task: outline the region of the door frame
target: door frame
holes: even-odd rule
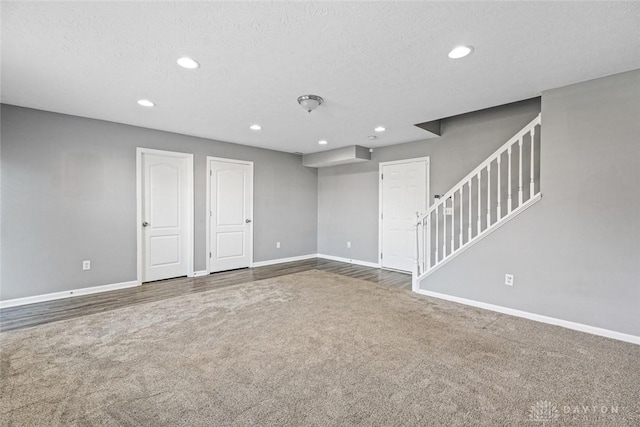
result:
[[[222,158],[210,156],[206,156],[206,202],[205,209],[206,231],[206,274],[211,274],[211,258],[209,255],[211,252],[210,238],[211,228],[210,220],[211,216],[211,178],[212,172],[211,165],[211,161],[215,161],[240,164],[250,166],[250,179],[251,183],[250,196],[252,202],[250,214],[251,219],[249,235],[250,252],[249,267],[253,267],[254,261],[254,256],[253,252],[254,246],[254,207],[255,203],[254,196],[254,162],[235,159]]]
[[[186,206],[182,208],[186,210],[187,246],[186,256],[187,260],[187,277],[194,277],[194,182],[193,178],[194,166],[194,157],[192,153],[187,153],[137,147],[136,152],[136,234],[137,256],[137,281],[139,285],[142,284],[143,268],[143,249],[144,243],[142,222],[143,190],[142,186],[143,178],[143,168],[142,162],[143,154],[152,154],[183,159],[187,160],[187,169],[186,174],[187,184],[187,199]]]
[[[382,231],[383,223],[382,214],[383,204],[383,185],[382,181],[383,171],[383,167],[396,164],[410,163],[423,161],[426,162],[426,181],[425,185],[426,191],[426,205],[427,210],[431,206],[430,195],[430,156],[407,159],[392,161],[380,162],[379,165],[378,184],[379,188],[379,201],[378,224],[378,263],[381,268],[390,269],[383,267],[382,259],[383,229]]]

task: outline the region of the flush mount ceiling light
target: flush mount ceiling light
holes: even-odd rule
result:
[[[155,105],[152,101],[145,99],[141,99],[137,101],[138,104],[145,107],[154,107]]]
[[[375,132],[383,132],[387,129],[386,128],[382,126],[379,126],[374,129]]]
[[[263,128],[258,124],[252,124],[250,127],[251,130],[255,131],[259,131]]]
[[[200,65],[198,62],[193,59],[189,57],[182,57],[177,60],[178,65],[179,65],[184,68],[189,69],[195,69],[199,67]]]
[[[314,110],[320,105],[324,102],[323,98],[319,96],[315,95],[304,95],[297,98],[298,103],[309,113]]]
[[[322,145],[326,145],[329,143],[325,140],[321,140],[317,142],[319,143],[318,144]]]
[[[448,57],[451,59],[459,59],[465,57],[474,51],[472,46],[457,46],[449,52]]]
[[[369,140],[373,140],[377,139],[377,136],[373,135],[369,135],[368,138]]]

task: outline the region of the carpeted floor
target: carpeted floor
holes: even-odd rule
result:
[[[1,334],[0,424],[4,426],[87,425],[163,426],[288,425],[296,426],[531,425],[640,425],[640,347],[586,334],[433,299],[330,273],[311,271],[175,298]]]

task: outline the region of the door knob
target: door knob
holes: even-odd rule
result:
[[[245,221],[246,223],[250,223],[253,221],[250,219],[246,219]]]
[[[146,227],[150,225],[148,222],[144,221],[142,224],[143,227]]]

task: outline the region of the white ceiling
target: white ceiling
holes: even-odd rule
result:
[[[640,68],[640,2],[149,2],[2,2],[1,101],[6,103],[291,152],[307,153],[356,144],[375,147],[422,139],[430,135],[413,124],[538,96],[541,91],[611,74]],[[309,115],[295,101],[302,94],[319,94],[327,102]],[[462,43],[476,47],[472,56],[456,61],[447,58],[448,50]],[[202,63],[197,71],[178,68],[176,59],[187,54]],[[379,124],[388,128],[375,142],[366,139]],[[155,101],[156,108],[142,108],[135,103],[140,97]],[[262,124],[262,132],[248,130],[252,123]],[[328,139],[329,144],[320,148],[317,140]]]

